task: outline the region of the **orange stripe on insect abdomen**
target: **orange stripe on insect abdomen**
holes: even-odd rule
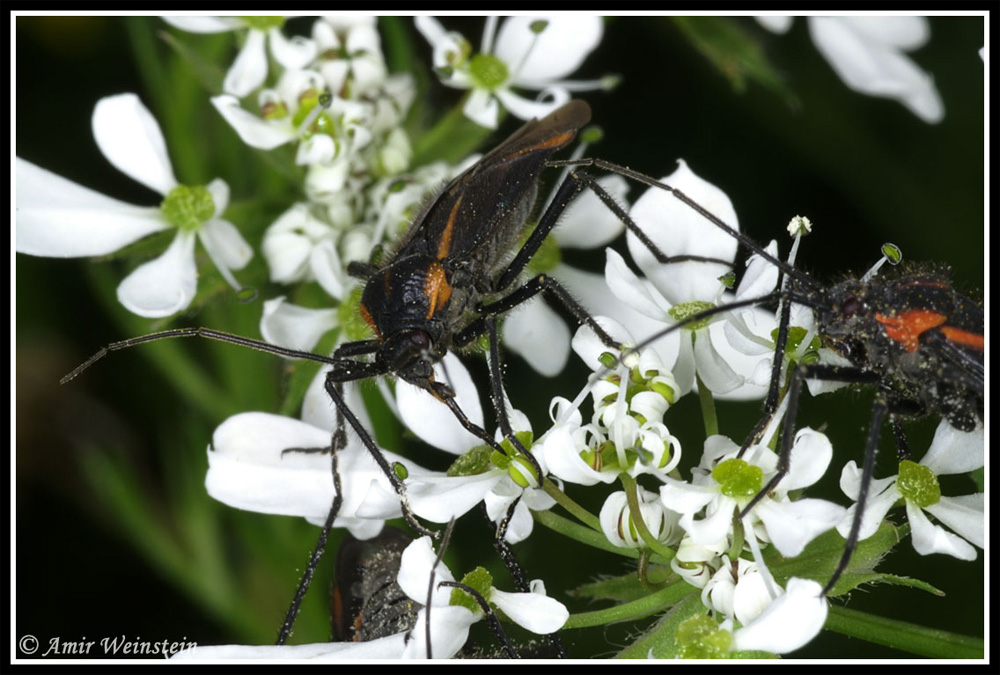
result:
[[[425,318],[429,319],[434,315],[438,308],[444,305],[448,300],[452,292],[452,288],[446,278],[444,267],[439,262],[435,262],[430,265],[424,284],[424,291],[429,300],[429,307]]]
[[[949,341],[973,348],[982,351],[984,350],[984,335],[979,334],[961,329],[951,326],[942,326],[941,331]]]
[[[947,316],[930,310],[913,309],[891,317],[876,313],[875,317],[877,321],[883,324],[886,334],[895,341],[901,344],[906,351],[913,352],[919,347],[919,336],[927,331],[942,325],[947,321]]]
[[[454,226],[463,197],[459,195],[454,205],[450,214],[444,230],[441,235],[437,252],[437,258],[440,260],[448,256],[450,249]]]

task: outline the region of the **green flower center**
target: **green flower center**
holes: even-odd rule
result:
[[[676,632],[676,643],[679,649],[679,657],[686,659],[710,659],[727,658],[732,642],[732,635],[729,631],[720,629],[717,621],[706,615],[692,617],[681,623]]]
[[[460,583],[470,587],[488,600],[492,584],[492,576],[486,569],[480,566],[465,575]],[[474,597],[460,588],[453,588],[449,601],[451,605],[462,606],[477,614],[482,611],[478,603]]]
[[[752,465],[739,458],[731,458],[717,465],[712,472],[713,479],[719,484],[723,495],[739,500],[751,498],[760,492],[762,485],[763,471],[760,467]]]
[[[293,125],[297,130],[317,106],[321,104],[321,99],[325,94],[314,89],[309,89],[301,94],[299,101],[299,107],[292,119]],[[307,135],[319,134],[335,135],[335,124],[333,119],[325,109],[315,116],[307,131]]]
[[[668,313],[673,319],[679,323],[686,321],[691,317],[715,307],[713,303],[702,301],[688,301],[690,302],[679,303],[670,308]],[[693,331],[709,325],[710,319],[703,319],[685,326],[686,329]]]
[[[494,55],[478,53],[470,59],[470,75],[478,88],[494,91],[505,83],[510,75],[505,63]]]
[[[205,186],[187,186],[179,185],[171,190],[161,203],[161,210],[167,222],[183,231],[197,231],[203,223],[212,218],[215,213],[215,204],[211,194]]]
[[[490,459],[493,449],[486,445],[482,445],[472,448],[471,450],[457,458],[448,468],[446,474],[448,476],[463,476],[478,475],[484,473],[492,468],[492,464]]]
[[[900,494],[907,500],[922,508],[937,504],[941,498],[940,486],[937,478],[931,470],[927,467],[908,460],[903,460],[900,464],[900,468],[896,486]]]

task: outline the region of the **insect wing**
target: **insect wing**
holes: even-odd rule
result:
[[[488,266],[513,247],[535,201],[538,177],[551,155],[571,143],[579,129],[590,121],[590,108],[584,101],[572,101],[543,119],[528,122],[447,186],[415,225],[399,250],[399,255],[422,254],[438,259],[449,258],[460,261],[474,258],[486,261]]]

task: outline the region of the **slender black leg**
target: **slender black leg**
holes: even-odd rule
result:
[[[346,432],[343,416],[338,406],[336,413],[336,423],[330,449],[332,474],[335,494],[327,517],[291,604],[281,627],[276,645],[283,645],[287,641],[307,590],[310,585],[328,541],[329,535],[343,502],[343,495],[341,479],[338,468],[338,453],[346,446]],[[336,383],[337,390],[342,390],[342,383]]]
[[[795,433],[795,424],[803,380],[810,378],[854,383],[873,384],[878,381],[877,375],[851,367],[832,366],[823,364],[800,366],[793,371],[787,393],[789,404],[782,425],[781,447],[778,458],[775,474],[761,490],[740,512],[740,518],[745,517],[753,507],[775,488],[788,472]]]
[[[507,529],[520,500],[520,496],[510,506],[503,519],[497,524],[496,535],[494,539],[494,545],[498,554],[504,563],[515,583],[515,587],[521,592],[530,592],[530,585],[527,581],[512,549],[505,539]],[[557,654],[558,658],[566,658],[567,654],[559,636],[557,632],[545,636],[550,648]]]
[[[859,535],[870,486],[872,481],[879,437],[882,425],[887,413],[887,405],[880,395],[876,400],[873,410],[863,465],[861,483],[850,531],[847,538],[844,551],[832,576],[823,589],[821,595],[828,594],[845,571],[858,544]]]

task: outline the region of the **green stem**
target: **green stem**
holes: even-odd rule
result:
[[[860,638],[873,643],[932,658],[949,658],[984,659],[984,643],[981,639],[876,616],[838,606],[831,606],[824,628],[852,637]]]
[[[581,628],[637,619],[657,613],[672,606],[687,596],[699,592],[679,578],[661,590],[634,601],[622,604],[606,609],[570,615],[562,629]]]
[[[603,533],[584,526],[549,511],[532,511],[533,516],[537,522],[569,538],[592,547],[638,560],[639,554],[637,550],[617,547],[609,542]]]
[[[626,473],[621,473],[619,478],[625,490],[632,521],[647,547],[669,561],[675,556],[675,552],[657,539],[649,530],[642,517],[640,507],[637,490],[637,484],[634,478]]]
[[[696,372],[696,379],[699,399],[706,431],[706,436],[718,435],[718,420],[714,403],[714,398],[711,392]]]
[[[583,523],[598,532],[602,531],[599,519],[573,500],[556,486],[553,481],[546,479],[543,485],[543,490],[565,509]]]

